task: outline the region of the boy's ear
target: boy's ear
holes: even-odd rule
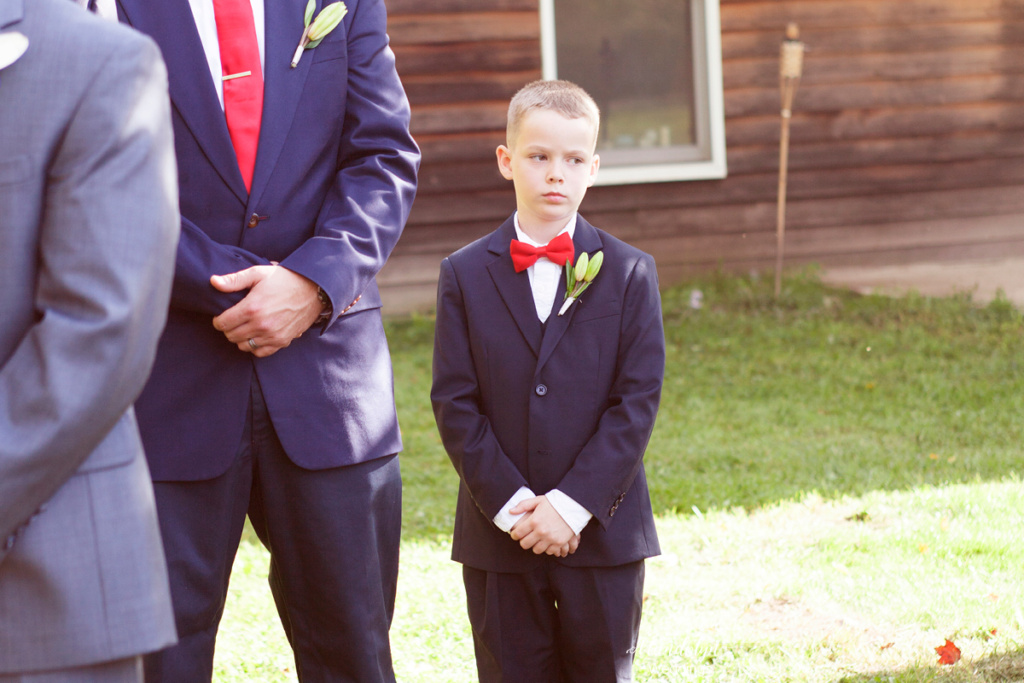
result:
[[[512,159],[510,150],[504,145],[499,145],[496,150],[497,161],[500,173],[505,179],[510,180],[513,178],[511,166]]]
[[[600,158],[598,154],[594,154],[592,160],[588,181],[587,183],[587,187],[592,187],[596,180],[597,175],[600,163]]]

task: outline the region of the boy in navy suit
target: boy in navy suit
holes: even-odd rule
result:
[[[595,149],[600,115],[594,101],[579,87],[563,81],[538,81],[523,88],[510,102],[506,144],[497,148],[498,169],[516,187],[517,211],[496,231],[444,259],[440,273],[431,399],[442,440],[460,478],[452,557],[462,564],[480,680],[485,683],[596,683],[630,681],[641,613],[644,559],[660,553],[642,460],[654,423],[664,372],[665,347],[654,259],[587,223],[576,211],[599,170]],[[603,263],[584,293],[572,301],[559,294],[570,287],[563,266],[603,251]]]

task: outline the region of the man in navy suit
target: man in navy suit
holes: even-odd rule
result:
[[[506,144],[496,150],[500,172],[514,182],[518,211],[497,230],[444,259],[440,274],[434,354],[432,402],[443,443],[460,477],[452,558],[462,563],[480,681],[487,683],[607,683],[629,681],[639,628],[645,558],[660,553],[642,460],[655,421],[664,371],[665,349],[656,271],[651,257],[587,223],[576,211],[597,172],[598,108],[582,89],[565,81],[533,82],[512,98]],[[604,257],[588,288],[575,300],[557,295],[568,286],[562,265],[600,252]]]
[[[271,555],[270,583],[301,681],[394,681],[388,634],[396,591],[401,494],[397,455],[401,445],[393,398],[391,369],[375,277],[397,242],[413,201],[419,153],[408,131],[409,107],[389,49],[383,0],[317,0],[312,16],[326,12],[341,20],[319,40],[296,52],[305,35],[306,0],[117,0],[120,19],[156,39],[167,64],[179,174],[182,228],[168,320],[151,378],[136,406],[154,481],[180,644],[146,660],[147,681],[192,682],[211,679],[214,642],[245,514]]]

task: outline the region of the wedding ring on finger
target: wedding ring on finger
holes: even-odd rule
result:
[[[255,351],[258,347],[258,346],[254,339],[253,338],[249,338],[248,340],[248,344],[251,350]]]

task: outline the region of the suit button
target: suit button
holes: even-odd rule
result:
[[[535,393],[539,396],[544,396],[548,393],[548,388],[543,384],[538,384],[535,389]]]
[[[261,220],[259,214],[253,213],[249,219],[247,224],[249,228],[255,228]]]

